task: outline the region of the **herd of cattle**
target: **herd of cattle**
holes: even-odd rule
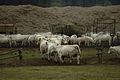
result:
[[[6,45],[6,43],[9,47],[26,46],[32,46],[34,45],[39,46],[40,52],[42,54],[42,58],[47,57],[48,60],[50,60],[52,59],[56,61],[60,60],[63,64],[64,60],[65,59],[63,58],[68,57],[71,64],[73,57],[76,57],[77,63],[78,64],[80,63],[81,55],[80,45],[81,46],[91,46],[91,45],[93,46],[98,45],[96,46],[101,46],[102,42],[103,41],[107,41],[110,48],[109,49],[108,53],[114,53],[118,56],[120,56],[120,47],[119,45],[115,46],[111,46],[113,43],[118,42],[119,42],[120,38],[120,32],[116,32],[116,35],[112,38],[110,34],[110,33],[99,32],[99,33],[94,34],[92,33],[81,35],[81,37],[76,36],[78,35],[73,35],[69,37],[70,36],[64,35],[60,35],[50,33],[52,32],[49,32],[45,33],[39,33],[31,35],[24,35],[18,34],[10,35],[0,34],[0,45],[3,46],[1,45]]]

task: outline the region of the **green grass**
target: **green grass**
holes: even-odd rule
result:
[[[26,59],[39,58],[41,57],[41,55],[38,49],[34,48],[29,48],[31,49],[27,48],[24,48],[22,51],[23,58]],[[5,53],[3,52],[7,52],[11,51],[13,49],[6,48],[1,48],[0,51],[1,54]],[[5,55],[0,56],[0,58],[2,58],[11,56],[18,55],[16,53],[18,52],[15,53],[12,53]],[[18,49],[14,49],[13,50],[17,50]]]
[[[97,65],[99,64],[96,64],[92,65],[87,65],[71,66],[73,65],[65,66],[43,66],[30,66],[30,65],[18,67],[8,67],[10,66],[4,67],[0,67],[0,80],[120,80],[120,64],[109,65],[105,64]],[[23,57],[24,61],[30,61],[37,62],[36,59],[37,57],[37,59],[41,58],[41,56],[38,50],[38,49],[33,48],[35,49],[23,49]],[[86,48],[82,49],[82,54],[81,54],[83,59],[88,57],[92,57],[96,56],[96,50],[91,48]],[[11,59],[3,61],[4,62],[9,63],[9,61],[13,61],[14,63],[11,62],[11,64],[18,64],[15,62],[19,61],[18,58],[14,58],[16,59]],[[4,52],[10,50],[8,49],[1,49],[0,51]],[[91,62],[94,60],[90,60],[87,62]],[[105,50],[106,52],[108,51],[106,50]],[[39,62],[38,60],[38,62],[37,65]]]
[[[24,62],[25,61],[30,62],[32,59],[32,62],[39,62],[40,58],[41,60],[41,55],[39,50],[37,49],[39,48],[23,48],[22,53]],[[92,48],[82,48],[81,51],[82,49],[82,53],[81,54],[83,62],[86,61],[88,62],[86,63],[92,64],[97,63],[97,59],[98,61],[96,54],[96,50]],[[13,62],[18,62],[19,64],[19,59],[17,58],[12,58],[14,59],[3,60],[3,63],[6,63],[4,64],[8,63],[9,65],[9,61],[11,65]],[[0,53],[3,52],[9,51],[11,49],[7,48],[9,49],[0,48]],[[105,60],[108,60],[110,57],[108,54],[105,54],[104,57]],[[0,57],[1,58],[15,55],[13,54],[11,55],[10,53],[9,55],[1,56]],[[107,49],[104,49],[104,52],[107,53]],[[115,58],[115,56],[111,55],[111,59],[112,57]],[[115,61],[112,61],[113,64]],[[38,61],[35,61],[36,60]],[[16,63],[15,64],[16,66]]]
[[[23,54],[22,52],[24,59],[28,59],[39,58],[41,57],[40,51],[39,50],[35,48],[34,49],[30,49],[26,48],[28,49],[23,49]]]
[[[41,55],[38,49],[37,48],[33,48],[29,49],[30,48],[26,48],[22,50],[22,54],[24,59],[30,59],[37,58],[41,58]],[[81,56],[83,57],[83,58],[91,56],[96,56],[96,50],[92,48],[85,48],[83,49],[82,50]],[[0,49],[1,53],[2,52],[10,51],[9,47],[8,49]],[[10,54],[8,55],[0,56],[0,58],[4,57],[13,56],[15,54]]]
[[[81,66],[38,66],[34,67],[36,66],[24,67],[16,67],[4,68],[0,68],[0,80],[120,80],[120,65],[83,65]]]
[[[80,49],[82,50],[81,55],[83,57],[95,56],[96,54],[96,50],[92,48],[82,48],[84,49]]]

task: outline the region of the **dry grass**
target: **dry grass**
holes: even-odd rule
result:
[[[71,6],[65,7],[56,7],[44,8],[36,6],[28,5],[21,5],[17,6],[0,6],[0,23],[15,23],[15,25],[18,29],[18,33],[28,34],[31,33],[40,32],[51,31],[51,27],[63,27],[67,25],[68,24],[73,24],[73,29],[75,29],[80,32],[82,26],[80,25],[84,25],[85,26],[86,24],[91,25],[93,25],[93,22],[95,18],[113,19],[114,17],[119,23],[120,21],[120,6],[110,6],[104,7],[100,6],[88,7],[69,7]],[[119,28],[120,24],[117,24],[117,27]],[[59,30],[61,29],[56,29]],[[119,29],[116,30],[120,30],[120,29]]]

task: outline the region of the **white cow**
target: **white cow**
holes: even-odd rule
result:
[[[50,57],[55,57],[55,54],[57,51],[57,47],[56,49],[57,45],[61,45],[57,43],[53,40],[46,38],[41,38],[40,41],[40,51],[42,55],[42,58],[46,56],[47,56],[47,59],[50,60],[52,58]],[[55,59],[57,58],[53,58]]]
[[[46,37],[40,34],[35,34],[34,37],[35,41],[34,39],[35,44],[39,45],[40,44],[39,41],[41,38],[45,38]]]
[[[35,42],[35,35],[29,35],[28,40],[28,42],[29,46],[34,44]]]
[[[101,42],[104,41],[108,41],[109,43],[109,47],[111,45],[111,41],[112,39],[110,35],[111,34],[103,34],[98,36],[94,39],[95,43],[98,43],[98,45],[101,45]]]
[[[116,36],[120,38],[120,32],[116,32]]]
[[[120,46],[113,46],[115,47],[110,47],[108,51],[108,54],[114,54],[120,58]]]
[[[80,63],[81,51],[78,45],[59,45],[57,48],[58,53],[58,57],[62,63],[64,62],[63,59],[63,57],[68,57],[70,60],[70,64],[72,62],[72,58],[75,57],[77,57],[77,64],[79,64]]]
[[[64,43],[62,44],[68,44],[70,40],[70,37],[66,35],[61,36],[63,37]]]
[[[50,41],[60,45],[62,44],[62,39],[60,38],[49,38]]]
[[[120,32],[116,32],[116,34],[113,38],[113,41],[118,40],[120,40]]]
[[[52,35],[52,33],[50,32],[40,32],[42,33],[37,33],[34,35],[42,35],[40,36],[45,37],[48,38],[46,37],[50,38]]]
[[[52,42],[48,42],[48,49],[47,50],[48,60],[53,59],[56,61],[57,61],[57,57],[56,59],[57,55],[57,48],[58,44]],[[53,57],[53,58],[52,59],[52,57]]]
[[[29,35],[26,35],[16,34],[14,35],[9,35],[9,36],[12,40],[12,45],[13,43],[16,47],[18,42],[19,43],[23,46],[24,45],[26,45]]]
[[[9,44],[10,48],[12,44],[11,42],[11,38],[9,36],[5,35],[0,35],[0,44],[7,44],[5,43]]]
[[[105,33],[103,32],[95,33],[91,32],[90,35],[93,39],[94,39],[100,35],[103,35]]]
[[[92,37],[86,36],[81,36],[83,37],[78,37],[77,40],[78,45],[81,45],[82,42],[85,42],[85,46],[89,46],[91,44],[89,43],[94,43],[94,41]]]
[[[39,45],[40,52],[42,56],[42,58],[44,58],[48,50],[48,41],[44,40],[41,40],[40,43],[40,47]]]
[[[77,35],[72,35],[70,39],[70,44],[76,44],[77,42]]]

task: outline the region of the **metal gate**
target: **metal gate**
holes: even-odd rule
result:
[[[116,26],[117,22],[118,23],[116,19],[105,19],[101,18],[97,18],[94,20],[93,27],[93,32],[95,33],[102,32],[100,31],[105,32],[109,32],[110,34],[114,34],[115,35],[117,27]]]

